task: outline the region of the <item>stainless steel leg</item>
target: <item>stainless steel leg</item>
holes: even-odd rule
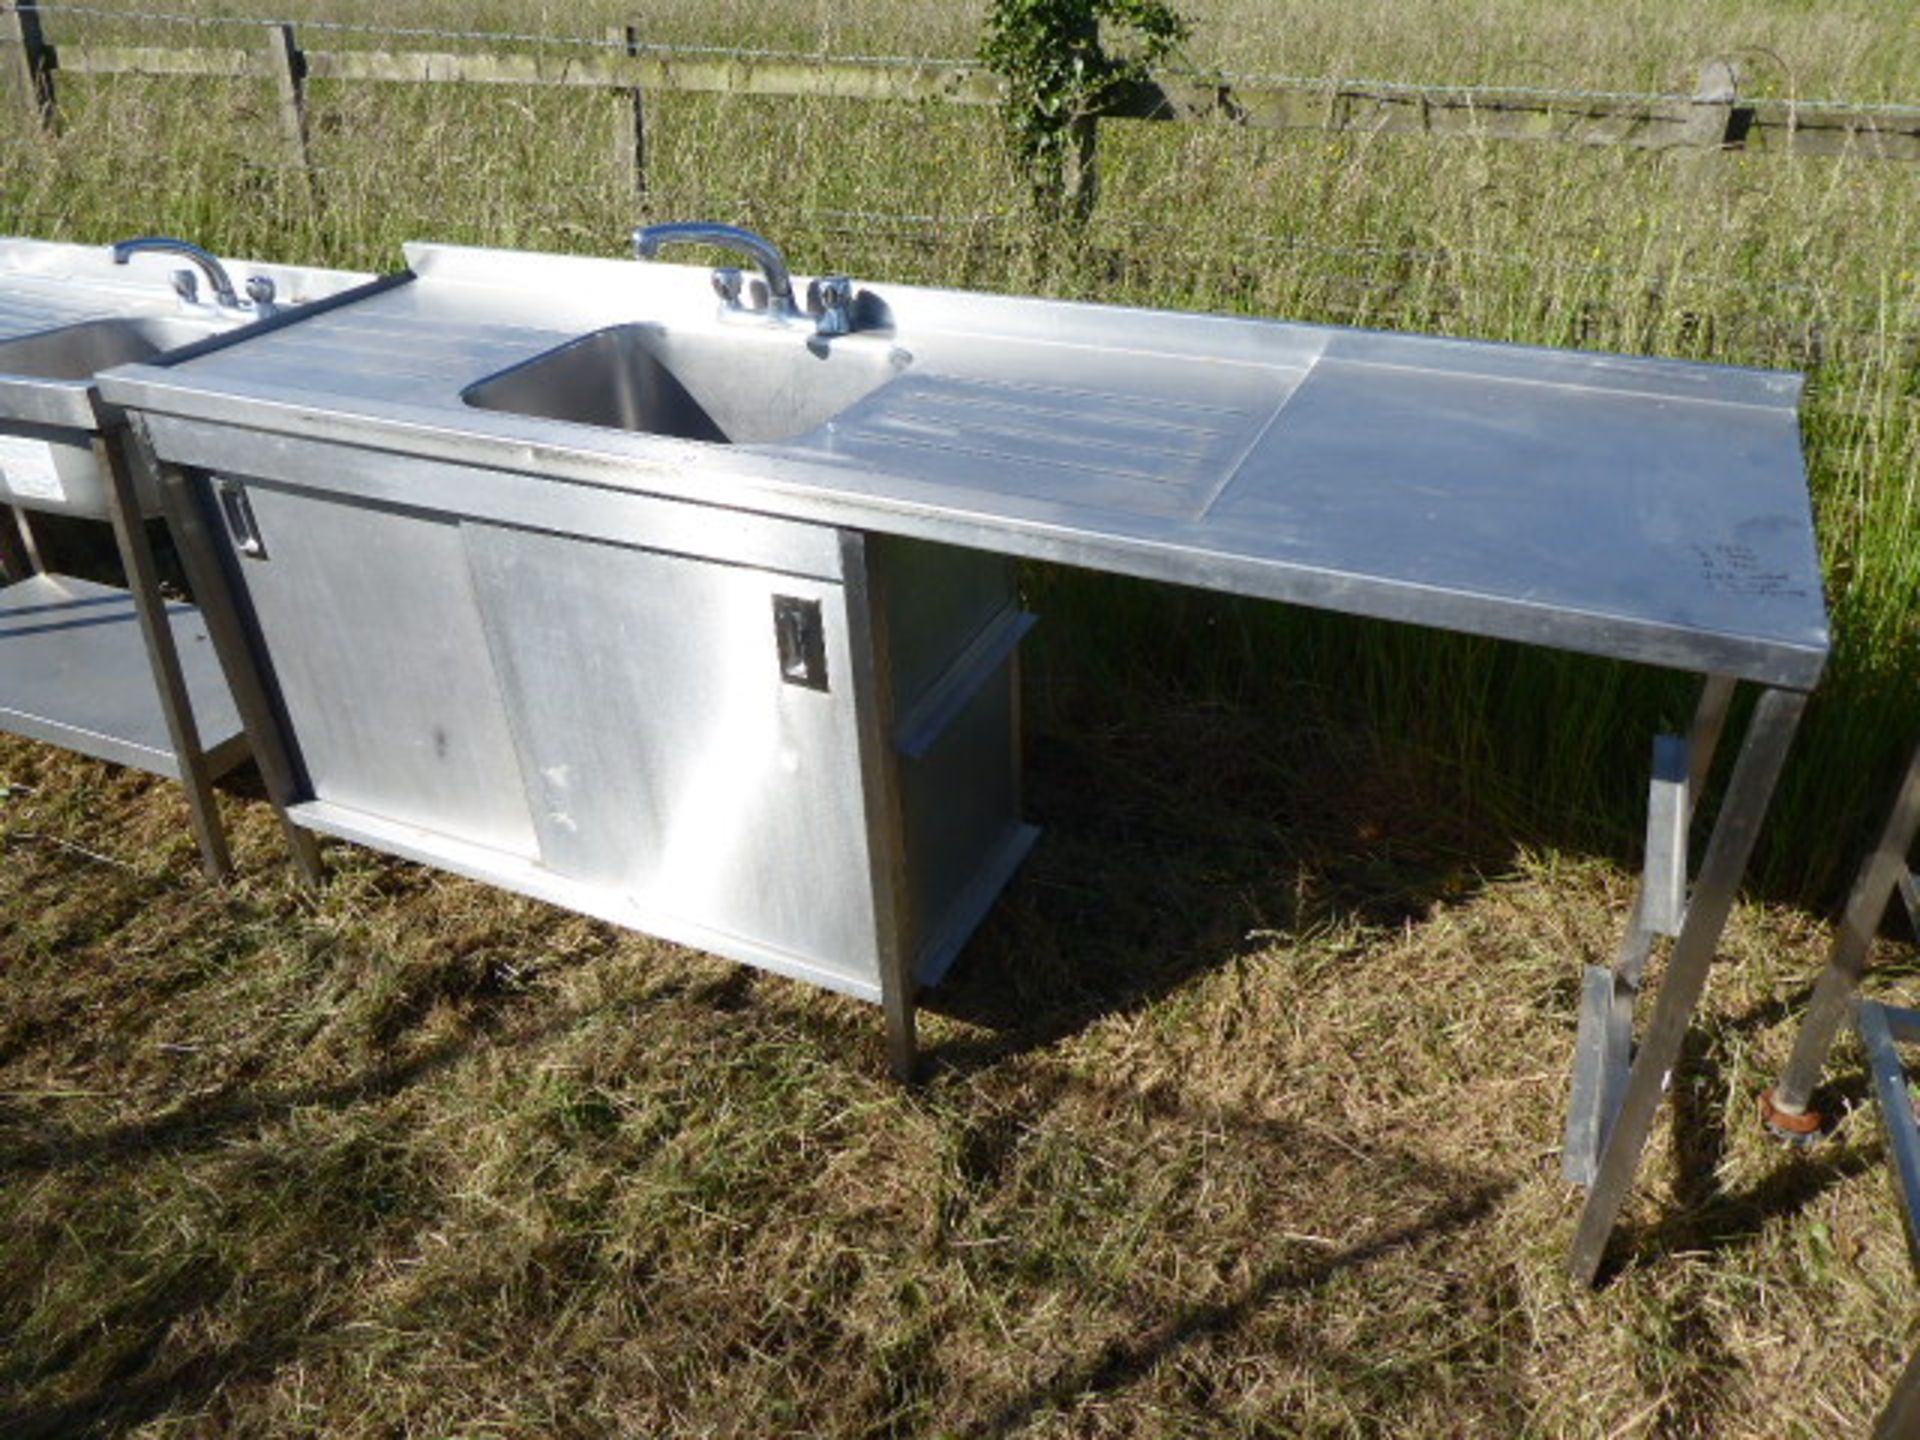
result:
[[[109,515],[151,667],[205,871],[214,880],[224,879],[231,872],[231,859],[195,717],[158,580],[157,568],[140,511],[126,452],[119,438],[97,437],[92,441],[95,459],[109,479]]]
[[[1657,931],[1648,921],[1648,877],[1645,872],[1612,967],[1589,966],[1585,969],[1569,1106],[1562,1150],[1562,1175],[1570,1184],[1592,1184],[1612,1120],[1618,1111],[1632,1057],[1632,1020],[1640,982]],[[1736,682],[1726,676],[1710,676],[1704,681],[1686,741],[1686,780],[1684,813],[1677,818],[1683,834],[1681,864],[1684,869],[1684,832],[1691,823],[1692,807],[1709,776]]]
[[[895,1080],[909,1084],[915,1077],[918,1061],[916,1006],[915,998],[901,987],[889,986],[884,1003],[889,1071]]]
[[[1920,1271],[1920,1153],[1920,1125],[1916,1121],[1907,1075],[1895,1043],[1920,1041],[1920,1013],[1860,1000],[1855,1011],[1856,1026],[1867,1053],[1912,1264]],[[1876,1440],[1907,1440],[1920,1435],[1920,1353],[1908,1363],[1873,1431]]]
[[[1873,1432],[1873,1440],[1911,1440],[1920,1435],[1920,1352],[1916,1352],[1905,1368],[1885,1409],[1881,1412]]]
[[[1598,1274],[1606,1245],[1635,1174],[1663,1092],[1706,981],[1709,967],[1807,699],[1802,693],[1770,689],[1761,694],[1732,775],[1680,933],[1675,942],[1646,1037],[1632,1064],[1620,1109],[1608,1133],[1580,1221],[1569,1262],[1570,1273],[1577,1282],[1590,1285]]]
[[[1920,748],[1916,748],[1881,836],[1858,873],[1838,931],[1782,1076],[1763,1104],[1776,1128],[1791,1134],[1818,1131],[1818,1119],[1803,1127],[1790,1122],[1806,1115],[1811,1094],[1820,1077],[1834,1039],[1863,976],[1871,943],[1896,886],[1908,875],[1908,858],[1920,823]]]
[[[1714,675],[1704,679],[1687,738],[1688,763],[1686,823],[1691,825],[1692,811],[1709,778],[1737,684],[1731,677]],[[1645,924],[1643,899],[1637,899],[1628,934],[1615,965],[1616,972],[1637,989],[1649,957],[1654,933]]]
[[[1920,1126],[1916,1121],[1906,1073],[1896,1046],[1896,1033],[1910,1040],[1920,1028],[1920,1014],[1862,1000],[1856,1010],[1857,1029],[1866,1050],[1899,1204],[1906,1230],[1910,1261],[1920,1272],[1920,1188]]]
[[[292,821],[287,809],[300,798],[296,769],[255,662],[252,651],[220,563],[211,533],[189,478],[173,466],[156,465],[162,502],[169,526],[247,734],[252,751],[302,882],[316,887],[323,874],[315,836]]]
[[[916,1012],[918,982],[910,916],[898,751],[895,747],[883,588],[888,580],[873,563],[870,548],[860,531],[840,531],[841,554],[847,591],[851,681],[855,688],[865,807],[868,821],[870,881],[890,1072],[902,1083],[913,1079],[918,1059]]]
[[[46,564],[38,543],[29,514],[24,510],[15,508],[9,511],[8,520],[4,523],[10,527],[24,554],[27,569],[29,573],[38,574],[46,572]]]
[[[19,511],[8,506],[5,514],[0,514],[0,575],[9,581],[18,581],[38,572],[38,566],[33,563],[26,546]]]
[[[1585,966],[1582,979],[1582,995],[1562,1153],[1562,1176],[1569,1184],[1590,1185],[1597,1174],[1599,1159],[1613,1117],[1618,1113],[1632,1059],[1632,1024],[1638,987],[1624,978],[1620,967],[1634,947],[1651,945],[1651,932],[1642,926],[1637,901],[1615,967]]]

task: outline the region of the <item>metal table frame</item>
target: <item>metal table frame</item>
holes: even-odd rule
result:
[[[137,495],[132,468],[141,459],[125,428],[113,428],[91,441],[95,460],[108,480],[108,512],[126,588],[137,618],[152,682],[167,729],[177,778],[186,794],[191,825],[205,873],[213,880],[225,879],[232,871],[231,855],[213,787],[215,770],[212,756],[204,746],[165,600],[160,591],[158,568]],[[48,573],[26,511],[14,507],[0,521],[0,565],[23,578]]]
[[[1910,1261],[1920,1274],[1920,1130],[1897,1043],[1920,1043],[1920,1012],[1892,1007],[1864,999],[1856,1002],[1853,1013],[1857,1032],[1866,1050],[1875,1087],[1877,1104],[1895,1181],[1894,1190],[1902,1212]],[[1875,1428],[1875,1440],[1899,1440],[1920,1433],[1920,1355],[1918,1351],[1906,1366]]]
[[[1810,1108],[1810,1100],[1839,1029],[1848,1017],[1864,975],[1871,945],[1895,891],[1901,892],[1916,929],[1920,933],[1920,894],[1907,860],[1920,827],[1920,747],[1916,747],[1897,792],[1895,802],[1876,844],[1860,866],[1825,967],[1818,980],[1790,1059],[1777,1084],[1763,1101],[1769,1121],[1777,1131],[1792,1138],[1816,1135],[1822,1118]]]
[[[1710,965],[1808,697],[1792,689],[1761,689],[1690,896],[1687,887],[1688,838],[1697,796],[1710,772],[1737,683],[1725,676],[1707,676],[1686,738],[1662,736],[1655,741],[1646,859],[1628,925],[1611,966],[1586,968],[1563,1158],[1565,1178],[1589,1188],[1568,1263],[1571,1276],[1585,1286],[1596,1282],[1612,1231],[1637,1171],[1662,1096],[1705,986]],[[1672,948],[1643,1041],[1633,1043],[1634,1009],[1654,943],[1661,934],[1673,936]]]

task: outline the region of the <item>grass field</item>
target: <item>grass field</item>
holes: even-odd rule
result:
[[[1030,670],[1032,808],[1050,836],[933,1005],[930,1083],[910,1092],[885,1084],[875,1011],[342,846],[318,898],[294,891],[258,799],[230,792],[243,878],[223,889],[197,882],[180,798],[164,786],[13,740],[0,752],[0,1433],[436,1435],[1845,1435],[1861,1433],[1913,1338],[1913,1291],[1868,1109],[1818,1152],[1788,1155],[1760,1138],[1751,1099],[1784,1057],[1835,899],[1920,720],[1916,439],[1920,437],[1920,172],[1859,159],[1700,156],[1113,124],[1102,127],[1103,203],[1081,246],[1039,244],[982,113],[807,101],[666,97],[649,106],[653,217],[744,220],[784,244],[796,268],[1806,368],[1808,452],[1838,643],[1669,1111],[1610,1287],[1579,1295],[1559,1272],[1576,1208],[1555,1155],[1580,963],[1605,960],[1624,918],[1649,734],[1684,719],[1688,687],[1652,672],[1041,569],[1027,580],[1043,623]],[[0,232],[95,241],[159,229],[235,252],[388,269],[409,237],[616,254],[636,212],[615,158],[618,102],[600,95],[314,86],[319,206],[283,170],[264,86],[67,79],[65,134],[49,147],[0,128]],[[1192,63],[1236,70],[1595,88],[1686,88],[1700,57],[1737,52],[1759,93],[1906,100],[1920,35],[1913,6],[1219,3],[1198,8]],[[858,53],[968,53],[973,16],[907,0],[859,6],[663,4],[646,17],[661,40]],[[591,35],[632,9],[423,1],[411,8],[287,3],[283,17]],[[52,32],[215,42],[230,31],[52,13]],[[1890,991],[1915,995],[1913,950],[1890,944]],[[1867,1089],[1847,1049],[1831,1093],[1851,1106]]]

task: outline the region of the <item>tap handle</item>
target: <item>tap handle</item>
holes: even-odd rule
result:
[[[182,268],[172,271],[170,277],[173,290],[182,301],[189,304],[196,303],[198,298],[198,275],[193,269]]]
[[[272,305],[276,297],[276,287],[272,279],[265,276],[254,275],[247,280],[244,287],[247,298],[258,308],[266,308]]]
[[[843,335],[853,330],[852,309],[854,297],[854,285],[849,277],[842,275],[823,276],[816,282],[815,289],[818,306],[816,333],[823,335]]]
[[[741,297],[744,285],[744,274],[740,268],[722,267],[712,270],[711,283],[714,291],[728,309],[737,309],[741,307]]]

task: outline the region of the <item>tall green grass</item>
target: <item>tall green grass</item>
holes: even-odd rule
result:
[[[680,96],[648,98],[650,192],[643,206],[627,188],[616,147],[627,121],[621,100],[596,93],[316,84],[312,91],[319,202],[286,169],[267,87],[244,83],[63,77],[64,134],[49,146],[0,131],[0,231],[99,242],[146,229],[181,233],[223,250],[387,270],[410,238],[616,255],[636,217],[733,219],[769,232],[801,270],[844,269],[865,277],[1355,324],[1806,370],[1806,450],[1835,627],[1835,657],[1777,802],[1761,872],[1774,887],[1816,902],[1830,899],[1885,802],[1885,777],[1920,731],[1920,567],[1913,477],[1920,396],[1920,168],[1859,158],[1655,154],[1617,149],[1248,132],[1225,125],[1104,124],[1101,206],[1089,230],[1069,243],[1038,233],[1000,152],[991,114],[944,107]],[[1038,719],[1084,678],[1125,679],[1137,695],[1185,685],[1295,712],[1301,694],[1358,745],[1424,758],[1435,802],[1481,813],[1511,829],[1631,852],[1651,730],[1684,722],[1690,690],[1671,674],[1058,572],[1031,578],[1058,641],[1039,652]],[[1693,58],[1737,50],[1761,90],[1896,98],[1913,56],[1915,27],[1892,12],[1753,6],[1422,5],[1245,7],[1222,0],[1196,8],[1196,65],[1544,85],[1686,87]],[[852,53],[967,53],[974,16],[904,0],[860,7],[664,5],[648,13],[649,37]],[[623,13],[604,4],[527,9],[443,0],[411,8],[400,24],[594,34]],[[53,11],[51,30],[174,43],[243,43],[230,28],[68,19]],[[446,46],[477,43],[313,32],[306,43]],[[288,14],[396,19],[374,6],[293,6]]]

